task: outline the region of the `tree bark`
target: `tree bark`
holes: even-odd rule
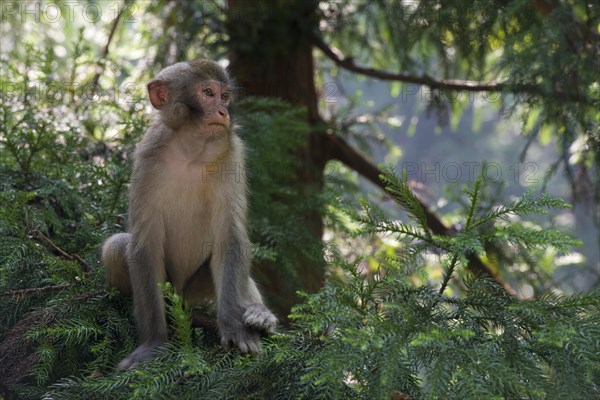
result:
[[[317,95],[314,83],[314,63],[309,33],[317,26],[316,9],[319,3],[313,1],[291,2],[277,2],[265,0],[246,2],[239,0],[229,0],[227,30],[230,37],[229,47],[230,69],[242,90],[239,97],[258,96],[278,98],[306,108],[308,123],[314,125],[320,121],[317,104]],[[286,289],[281,280],[286,279],[274,262],[262,262],[255,266],[266,281],[260,282],[266,296],[277,300],[269,304],[284,319],[297,300],[296,290],[315,292],[322,286],[324,278],[324,264],[322,260],[310,259],[298,251],[301,259],[297,261],[300,272],[293,290]],[[303,162],[303,169],[297,173],[301,180],[288,184],[297,186],[303,198],[311,199],[323,189],[323,172],[327,157],[321,144],[320,134],[314,129],[297,155]],[[315,237],[321,238],[323,234],[323,221],[318,212],[307,212],[302,218]]]

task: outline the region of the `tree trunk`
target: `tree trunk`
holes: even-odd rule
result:
[[[314,64],[310,34],[317,27],[316,9],[319,3],[314,1],[287,2],[263,0],[248,2],[237,0],[229,0],[227,28],[230,38],[230,68],[241,90],[240,96],[259,96],[279,98],[294,104],[306,107],[309,124],[313,125],[320,121],[317,105],[317,95],[314,82]],[[297,265],[300,270],[293,290],[285,289],[286,285],[281,284],[281,279],[285,279],[275,263],[263,262],[255,266],[266,280],[260,282],[267,297],[276,298],[277,302],[270,304],[283,319],[288,315],[291,307],[297,302],[296,290],[313,292],[319,289],[323,282],[323,261],[300,256]],[[321,134],[312,133],[297,154],[303,161],[302,171],[298,171],[299,181],[290,181],[288,185],[296,185],[302,196],[308,200],[313,198],[323,189],[323,172],[326,160]],[[301,216],[314,236],[320,239],[323,233],[322,217],[315,211]]]

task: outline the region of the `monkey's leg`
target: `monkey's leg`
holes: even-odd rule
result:
[[[121,233],[110,236],[105,242],[102,247],[102,253],[101,257],[103,265],[106,267],[106,273],[107,283],[111,286],[116,287],[123,295],[131,295],[132,291],[130,279],[126,261],[126,251],[130,238],[130,234],[126,233]]]
[[[154,357],[158,349],[168,338],[163,294],[158,284],[166,281],[166,273],[164,267],[164,261],[163,239],[160,228],[154,228],[153,234],[143,240],[132,235],[127,251],[127,259],[133,292],[134,311],[139,340],[137,348],[116,366],[118,370],[133,369],[137,367],[139,363]]]

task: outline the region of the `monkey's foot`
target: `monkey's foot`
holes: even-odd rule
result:
[[[245,326],[256,330],[268,333],[274,333],[276,325],[278,321],[276,317],[272,313],[264,304],[256,303],[250,305],[248,307],[243,315],[242,319]]]
[[[139,346],[131,353],[117,365],[117,371],[131,370],[136,369],[139,365],[141,363],[154,357],[157,353],[160,344],[144,344]]]
[[[239,323],[234,325],[226,327],[221,326],[221,344],[225,349],[229,349],[230,343],[234,343],[239,348],[241,353],[246,354],[259,354],[261,346],[260,341],[260,335],[258,331],[242,326]]]

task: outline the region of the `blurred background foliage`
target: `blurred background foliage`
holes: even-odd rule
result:
[[[373,1],[78,1],[1,2],[0,116],[0,308],[0,395],[9,398],[391,398],[395,399],[594,398],[599,396],[600,215],[599,6],[584,0]],[[168,286],[171,341],[160,357],[137,371],[114,373],[114,365],[136,345],[130,300],[106,288],[97,250],[109,233],[125,230],[130,155],[151,117],[144,84],[166,64],[203,57],[227,63],[239,82],[235,117],[249,150],[247,166],[251,184],[249,229],[254,246],[254,270],[268,301],[284,322],[280,333],[266,340],[260,359],[223,352],[210,322],[215,308],[207,303],[204,320],[189,325],[190,313]],[[575,207],[569,205],[542,192],[568,197]]]

